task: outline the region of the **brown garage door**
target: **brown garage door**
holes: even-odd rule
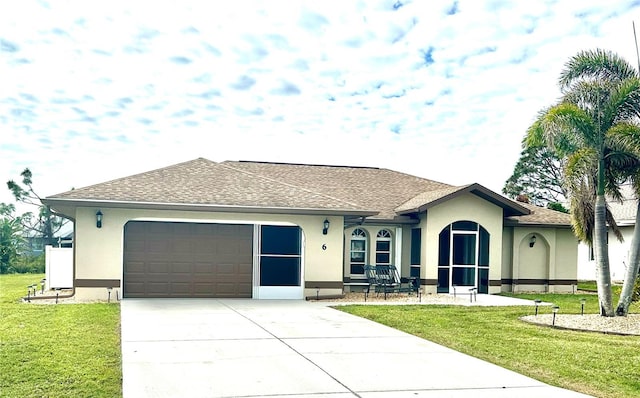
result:
[[[179,223],[159,222],[136,222],[126,223],[124,235],[124,297],[252,297],[253,225]]]

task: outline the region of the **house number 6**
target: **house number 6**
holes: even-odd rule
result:
[[[325,244],[322,245],[322,250],[326,250],[327,249],[327,245]]]

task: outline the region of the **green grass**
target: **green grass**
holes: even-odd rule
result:
[[[532,325],[519,320],[522,315],[533,315],[534,307],[476,307],[442,306],[356,306],[338,307],[344,311],[390,326],[507,368],[547,383],[599,397],[640,397],[640,379],[637,372],[640,367],[640,336],[617,336],[594,333],[561,330]],[[586,298],[585,313],[598,313],[597,296],[592,294],[578,295],[548,294],[516,295],[521,298],[539,298],[546,302],[552,302],[560,307],[560,314],[580,314],[580,298]],[[632,313],[640,313],[640,307],[637,303],[632,306]],[[549,306],[540,308],[541,314],[550,312]]]
[[[121,387],[120,308],[116,303],[68,304],[49,305],[21,303],[19,299],[26,294],[27,285],[41,281],[43,274],[0,275],[0,397],[122,397]]]

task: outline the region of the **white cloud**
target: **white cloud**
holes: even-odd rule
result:
[[[539,109],[554,102],[559,94],[555,82],[565,60],[578,51],[599,46],[618,52],[634,64],[635,48],[630,23],[640,10],[632,1],[542,2],[443,1],[366,1],[280,2],[247,0],[223,3],[192,0],[176,3],[146,1],[97,3],[75,0],[50,2],[20,1],[0,17],[1,32],[0,85],[0,160],[1,180],[17,179],[24,166],[33,169],[36,186],[46,195],[203,156],[213,160],[240,159],[381,166],[455,184],[479,182],[498,192],[518,157],[521,138]],[[11,201],[8,190],[0,190],[0,201]]]

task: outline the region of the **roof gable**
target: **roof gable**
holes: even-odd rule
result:
[[[429,208],[448,200],[466,193],[471,193],[498,206],[503,208],[505,216],[520,215],[530,214],[530,210],[513,201],[495,193],[479,184],[469,184],[464,186],[454,187],[449,187],[438,190],[427,192],[423,192],[397,207],[395,211],[400,214],[406,214],[426,211]]]

